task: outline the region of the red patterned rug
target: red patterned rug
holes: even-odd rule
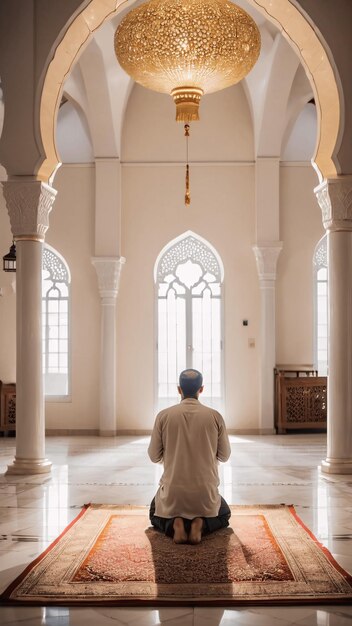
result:
[[[352,577],[339,566],[328,551],[322,547],[298,518],[293,508],[282,505],[232,506],[231,526],[204,537],[199,545],[177,544],[149,526],[147,507],[125,507],[105,505],[87,505],[56,541],[21,574],[7,589],[1,597],[2,602],[27,604],[142,605],[161,605],[174,604],[227,606],[252,604],[350,603],[352,599]]]

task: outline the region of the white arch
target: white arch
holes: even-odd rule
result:
[[[340,144],[340,137],[343,127],[343,97],[340,79],[334,62],[324,41],[321,41],[316,31],[311,25],[309,17],[303,11],[301,7],[294,6],[289,0],[278,0],[274,3],[270,0],[249,0],[250,4],[278,25],[298,54],[309,76],[317,105],[319,125],[319,136],[314,164],[321,178],[337,175],[341,170],[336,154]],[[59,96],[65,76],[69,73],[83,46],[87,44],[92,34],[103,22],[117,14],[124,8],[124,0],[115,0],[107,5],[105,0],[91,0],[67,28],[57,46],[54,57],[49,63],[45,74],[42,92],[39,101],[39,127],[44,151],[36,172],[38,178],[43,180],[52,179],[58,163],[54,139],[55,114],[59,103]]]

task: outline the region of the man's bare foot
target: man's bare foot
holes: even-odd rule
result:
[[[193,544],[197,544],[201,542],[203,525],[203,519],[198,517],[192,520],[190,533],[188,538],[190,543]]]
[[[174,519],[173,526],[174,532],[173,541],[178,544],[185,543],[187,542],[187,536],[184,525],[184,522],[182,518],[177,517]]]

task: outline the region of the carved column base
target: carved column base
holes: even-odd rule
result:
[[[322,461],[321,466],[321,472],[328,474],[352,474],[352,459],[340,460],[342,459],[332,459],[327,458],[327,459]]]
[[[51,471],[52,463],[47,459],[25,459],[15,458],[12,465],[9,465],[6,474],[29,475],[33,474],[37,474],[50,473]]]

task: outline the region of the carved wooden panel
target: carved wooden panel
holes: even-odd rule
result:
[[[0,430],[5,432],[10,431],[14,431],[16,428],[16,385],[13,383],[9,383],[5,384],[0,381]]]
[[[275,425],[279,433],[284,433],[288,429],[325,429],[327,422],[327,377],[312,376],[298,377],[294,378],[286,376],[282,373],[277,373],[275,386],[276,394],[275,402],[276,406],[275,417]]]

